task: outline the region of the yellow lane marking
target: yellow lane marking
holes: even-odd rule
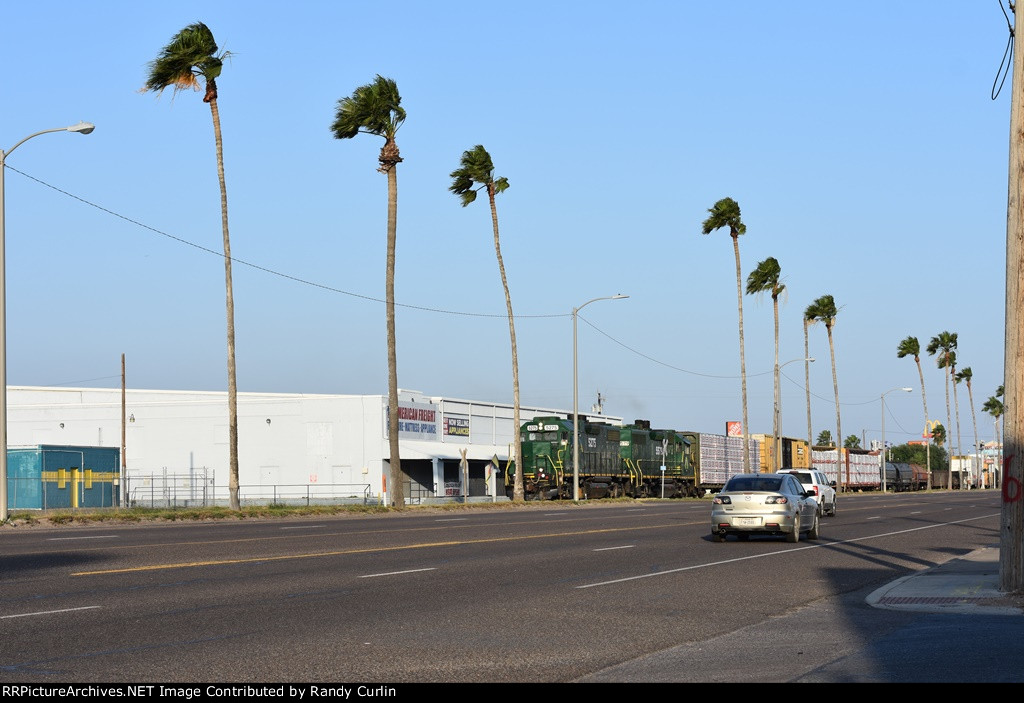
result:
[[[675,522],[671,524],[643,526],[625,528],[607,528],[570,532],[548,533],[548,534],[446,541],[387,547],[376,547],[311,553],[256,557],[237,559],[213,560],[162,564],[116,569],[75,572],[71,576],[84,576],[103,575],[210,566],[279,561],[407,550],[478,544],[519,541],[537,539],[563,538],[570,536],[607,533],[616,533],[632,531],[678,527],[683,523]]]

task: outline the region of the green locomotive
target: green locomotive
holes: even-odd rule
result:
[[[695,433],[653,429],[647,421],[637,420],[633,424],[621,427],[580,416],[579,447],[580,466],[578,472],[580,495],[587,498],[618,497],[680,497],[701,495],[697,473],[697,451],[699,438]],[[573,421],[560,417],[537,417],[521,427],[524,489],[527,499],[573,499]],[[511,466],[506,475],[506,492],[511,496],[513,471]]]

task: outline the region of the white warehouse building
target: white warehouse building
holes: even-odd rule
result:
[[[21,445],[63,445],[120,447],[124,436],[125,504],[227,504],[228,492],[228,413],[226,392],[126,389],[122,424],[122,390],[9,386],[8,391],[8,443],[11,448]],[[344,497],[376,502],[384,499],[389,453],[386,395],[326,395],[291,393],[237,393],[240,499],[255,502],[323,502]],[[504,475],[515,433],[512,405],[429,396],[416,391],[400,390],[400,455],[409,503],[454,496],[504,499]],[[571,411],[521,406],[522,423],[538,416],[572,417]],[[468,486],[459,465],[464,450],[468,465]],[[602,421],[622,425],[622,418],[601,415]]]

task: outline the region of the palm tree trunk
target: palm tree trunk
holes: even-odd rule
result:
[[[946,364],[944,367],[947,416],[947,424],[945,428],[946,441],[951,445],[950,437],[951,415],[951,409],[949,397],[949,385],[950,367],[948,363],[948,352],[946,355]],[[953,457],[952,446],[948,453],[947,482],[947,490],[952,490],[952,461]]]
[[[773,415],[773,426],[774,430],[772,451],[773,461],[771,467],[773,471],[781,468],[781,459],[779,455],[781,451],[781,420],[779,412],[780,396],[779,340],[778,294],[773,295],[774,331],[775,342],[774,349],[774,393],[775,411]]]
[[[390,483],[388,490],[391,506],[401,508],[405,507],[404,482],[404,475],[401,469],[399,449],[399,420],[394,287],[397,228],[397,165],[393,164],[387,169],[388,187],[388,209],[386,275],[386,315],[388,372],[389,444]]]
[[[972,422],[974,434],[974,443],[972,451],[972,467],[973,465],[973,456],[975,451],[978,451],[979,447],[977,426],[975,408],[973,402],[973,395],[970,380],[967,380],[966,383],[969,394],[969,401],[971,410]],[[981,471],[979,467],[978,477],[981,478]]]
[[[229,501],[231,510],[240,510],[239,482],[237,395],[234,312],[232,274],[226,186],[223,157],[222,135],[217,98],[213,97],[209,101],[213,122],[215,137],[218,176],[220,189],[226,294],[226,305],[228,388],[229,430]],[[208,86],[213,88],[213,95],[216,95],[216,87]]]
[[[805,345],[805,381],[806,399],[807,421],[807,429],[808,443],[807,450],[810,454],[813,444],[813,438],[811,408],[811,398],[809,382],[809,352],[808,321],[805,317],[803,324]],[[811,466],[813,466],[813,461],[811,461]]]
[[[738,243],[738,234],[732,235],[736,265],[736,274],[738,298],[739,342],[741,371],[743,441],[744,473],[751,473],[751,464],[749,446],[749,436],[747,402],[747,389],[745,363],[743,319],[743,308],[742,304],[743,294],[740,257]]]
[[[922,398],[924,413],[924,419],[925,434],[928,434],[928,415],[924,382],[923,371],[920,362],[919,356],[915,355],[915,360],[919,373],[921,385]],[[930,457],[930,451],[931,437],[925,437],[926,441],[926,453],[927,489],[931,490],[932,486]]]
[[[834,389],[836,412],[837,436],[835,442],[837,450],[837,481],[841,481],[843,463],[843,444],[841,428],[840,409],[836,368],[834,354],[834,343],[832,333],[831,324],[825,324],[829,342]],[[844,484],[844,492],[849,491],[849,469],[847,465],[846,476],[846,480]]]
[[[520,392],[517,347],[513,311],[507,279],[500,248],[498,217],[497,217],[494,184],[489,182],[487,188],[490,202],[494,239],[494,244],[506,302],[510,334],[512,361],[513,385],[513,434],[515,470],[513,493],[513,501],[524,501],[523,466],[520,431],[521,426],[520,411]]]
[[[953,388],[956,428],[957,448],[957,453],[960,457],[960,464],[961,490],[965,489],[964,482],[963,455],[960,430],[959,409],[957,389],[957,382],[955,376],[955,365],[950,370],[950,375],[953,379]]]

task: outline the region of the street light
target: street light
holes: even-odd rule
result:
[[[83,122],[70,126],[39,131],[24,138],[6,151],[0,151],[0,525],[8,520],[7,455],[7,399],[6,388],[7,384],[6,363],[6,292],[5,269],[5,221],[4,216],[5,208],[4,195],[5,187],[4,180],[7,156],[19,146],[30,139],[46,133],[65,131],[89,134],[95,129],[94,124]]]
[[[779,366],[776,373],[776,385],[775,412],[774,421],[775,435],[773,440],[774,448],[774,462],[773,470],[781,469],[781,434],[782,430],[781,425],[781,389],[779,388],[778,375],[785,366],[798,361],[815,362],[815,358],[811,357],[805,357],[788,361]],[[810,451],[810,447],[808,447],[808,452]]]
[[[910,392],[914,389],[910,387],[898,387],[888,390],[881,394],[882,424],[881,470],[882,486],[882,492],[885,493],[887,489],[886,458],[885,431],[885,404],[884,397],[889,393],[897,391]]]
[[[592,303],[601,300],[626,299],[629,295],[617,294],[613,296],[598,297],[590,300],[572,310],[573,332],[573,500],[578,502],[579,496],[578,466],[579,462],[578,439],[578,365],[577,342],[577,319],[579,310]]]

